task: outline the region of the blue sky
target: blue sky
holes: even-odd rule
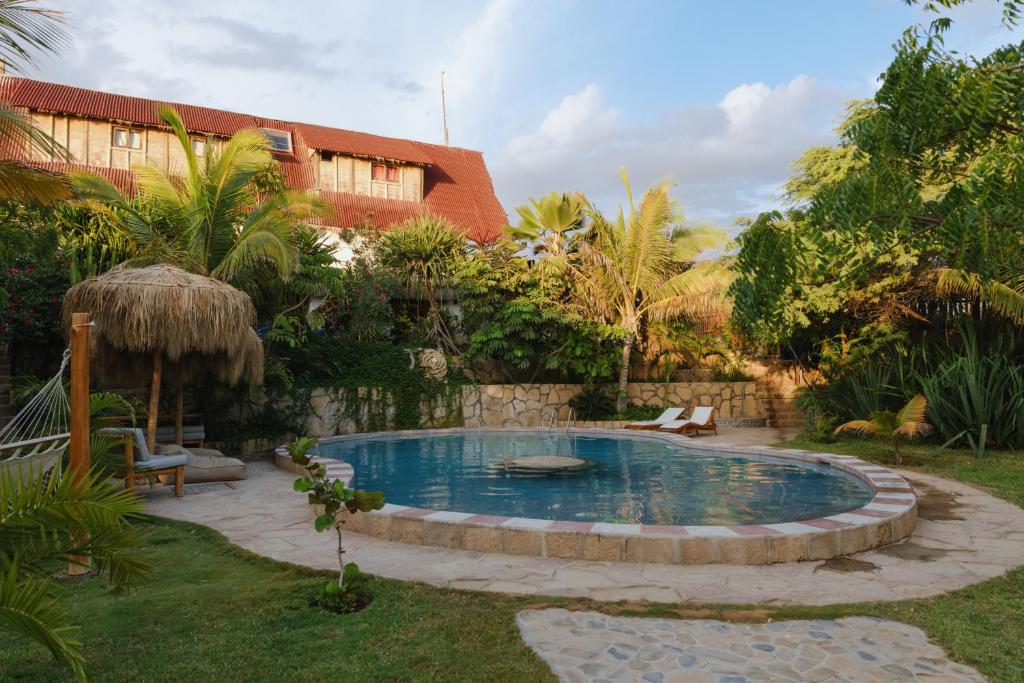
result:
[[[272,0],[63,0],[53,4],[68,11],[73,42],[62,58],[47,60],[33,76],[87,87],[437,142],[442,138],[438,74],[446,70],[451,143],[484,151],[500,199],[507,209],[550,190],[579,189],[609,208],[621,198],[617,169],[626,165],[636,188],[667,177],[677,183],[675,193],[690,217],[728,227],[738,217],[771,207],[791,161],[810,145],[829,143],[845,100],[870,97],[903,29],[933,17],[898,0],[642,1],[580,0],[394,1],[386,3],[294,1],[286,5]],[[956,25],[947,46],[978,54],[1023,35],[1000,28],[996,0],[980,0],[952,13]]]

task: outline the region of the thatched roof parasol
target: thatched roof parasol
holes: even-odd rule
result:
[[[63,308],[63,325],[68,330],[72,312],[89,312],[94,322],[92,356],[100,375],[107,379],[138,378],[141,373],[152,374],[148,431],[149,446],[153,448],[160,386],[164,360],[170,364],[169,373],[176,381],[179,390],[177,419],[180,438],[181,384],[185,378],[195,376],[203,368],[231,385],[243,379],[256,384],[262,380],[263,346],[254,330],[255,310],[249,296],[223,282],[164,264],[141,268],[117,268],[71,287],[65,296]]]

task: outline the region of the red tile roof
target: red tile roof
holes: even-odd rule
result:
[[[168,103],[13,77],[1,77],[0,82],[0,99],[12,106],[33,110],[95,118],[146,126],[163,127],[156,114],[160,104],[169,104],[179,113],[189,131],[229,137],[241,130],[264,127],[291,132],[293,149],[291,153],[275,153],[287,185],[297,189],[317,190],[310,149],[417,164],[425,167],[423,202],[400,201],[335,192],[320,193],[335,212],[331,226],[347,227],[368,222],[382,229],[416,214],[428,212],[449,220],[476,242],[495,242],[508,218],[497,199],[482,154],[475,151],[350,131],[311,124],[274,120],[256,116],[179,103]],[[135,187],[131,172],[116,169],[87,167],[125,188]],[[39,165],[53,171],[71,168],[85,170],[84,166],[53,163]]]
[[[135,175],[131,170],[115,168],[90,166],[80,164],[57,162],[27,161],[30,165],[54,174],[65,174],[75,172],[89,172],[104,177],[122,192],[134,193],[136,188]]]
[[[296,123],[293,127],[305,140],[309,148],[339,153],[398,160],[411,163],[426,164],[431,163],[430,158],[419,150],[414,142],[402,139],[391,138],[310,124]]]

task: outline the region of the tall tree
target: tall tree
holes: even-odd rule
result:
[[[166,106],[159,111],[159,119],[169,127],[180,144],[186,163],[181,176],[147,165],[135,166],[140,198],[136,199],[122,192],[106,179],[89,173],[72,173],[71,180],[80,197],[106,215],[137,242],[139,255],[127,261],[134,266],[165,262],[230,282],[238,280],[246,270],[271,263],[280,277],[287,278],[296,266],[295,226],[324,211],[321,202],[311,193],[284,189],[282,185],[261,193],[259,184],[273,164],[267,139],[257,131],[240,131],[223,145],[207,144],[202,157],[194,153],[191,138],[178,113]]]
[[[627,197],[627,212],[620,208],[616,217],[611,221],[594,209],[590,209],[591,223],[587,237],[580,241],[580,264],[574,268],[581,297],[596,313],[623,330],[622,357],[619,371],[617,407],[620,412],[626,408],[631,356],[643,328],[650,322],[664,321],[684,315],[704,300],[706,293],[727,286],[727,273],[710,263],[694,265],[693,259],[705,248],[725,243],[724,235],[719,231],[704,227],[678,229],[682,217],[666,183],[660,183],[647,190],[639,204],[635,204],[628,177],[623,169],[621,175]]]
[[[853,108],[849,122],[840,129],[840,147],[806,154],[797,175],[786,187],[796,206],[785,214],[771,213],[760,216],[740,238],[739,275],[733,287],[737,323],[751,336],[767,344],[783,342],[816,320],[851,319],[855,328],[885,331],[912,321],[925,321],[949,311],[992,311],[1024,323],[1024,107],[1024,43],[1007,45],[978,60],[946,51],[943,33],[949,22],[936,20],[928,29],[911,29],[904,34],[873,101]]]

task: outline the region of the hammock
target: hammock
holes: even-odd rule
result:
[[[63,380],[63,375],[70,359],[70,350],[65,350],[59,370],[25,406],[0,431],[0,477],[10,477],[22,481],[42,475],[56,467],[59,474],[62,456],[70,440],[69,427],[69,403]]]

